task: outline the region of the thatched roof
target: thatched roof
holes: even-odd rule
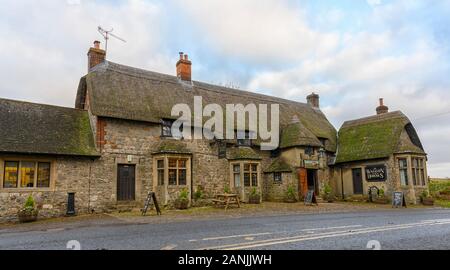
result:
[[[176,77],[125,66],[106,61],[92,69],[90,73],[81,79],[76,100],[76,108],[82,108],[86,98],[89,98],[92,114],[100,116],[141,121],[159,123],[160,119],[172,119],[171,110],[176,103],[188,104],[193,111],[194,96],[202,96],[204,104],[216,103],[225,108],[225,104],[269,104],[280,104],[280,124],[282,128],[288,125],[295,114],[306,128],[315,136],[328,139],[327,150],[334,152],[336,148],[336,130],[321,111],[306,104],[240,90],[232,89],[195,81],[188,83],[180,80]]]
[[[399,111],[388,113],[345,122],[339,131],[338,140],[338,150],[336,162],[337,163],[375,159],[386,158],[395,153],[412,153],[425,154],[423,147],[417,134],[409,119]]]
[[[177,154],[189,154],[193,153],[191,151],[187,149],[186,145],[184,142],[172,139],[165,139],[160,142],[155,153],[156,154],[163,154],[161,153],[168,154],[172,154],[170,153]]]
[[[93,136],[87,111],[61,107],[10,100],[0,99],[0,152],[12,153],[33,154],[76,155],[74,156],[98,156],[95,146]]]
[[[228,160],[261,160],[261,157],[250,147],[244,147],[240,146],[242,147],[237,147],[229,149]]]
[[[283,129],[282,128],[282,132],[280,142],[280,149],[299,146],[312,146],[321,147],[322,145],[318,138],[310,131],[299,121],[290,124]]]
[[[279,157],[280,158],[276,158],[269,167],[263,172],[266,173],[285,172],[293,172],[293,169],[283,158]]]

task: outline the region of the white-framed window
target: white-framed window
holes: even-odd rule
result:
[[[187,185],[187,159],[183,158],[169,158],[168,161],[168,182],[169,186],[183,186]]]
[[[400,158],[399,160],[398,158],[399,167],[400,181],[402,186],[407,186],[409,185],[408,176],[408,163],[406,158]]]
[[[425,174],[425,170],[424,166],[425,162],[423,158],[412,157],[412,170],[413,184],[416,186],[425,186],[426,184]]]
[[[234,187],[241,187],[241,168],[240,164],[234,164],[233,167],[233,175]]]

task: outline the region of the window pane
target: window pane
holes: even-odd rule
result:
[[[413,184],[416,185],[417,185],[417,170],[415,169],[412,170]]]
[[[407,170],[400,170],[401,185],[403,186],[407,186],[408,185],[408,181]]]
[[[175,169],[170,169],[169,172],[169,185],[177,185],[177,170]]]
[[[159,186],[163,186],[164,184],[164,169],[159,169],[158,172],[158,184]]]
[[[424,169],[421,169],[420,172],[422,180],[422,185],[425,186],[426,185],[426,181],[425,176]]]
[[[234,186],[237,187],[241,187],[241,184],[240,173],[236,173],[238,174],[234,174]]]
[[[3,187],[6,188],[17,188],[18,174],[18,162],[5,162],[4,180]]]
[[[257,165],[256,164],[252,164],[252,171],[255,172],[257,171]]]
[[[282,174],[280,173],[274,173],[274,181],[278,183],[281,183],[282,181]]]
[[[244,171],[248,172],[249,170],[250,172],[250,165],[249,164],[245,164],[244,167]]]
[[[38,170],[37,187],[41,187],[46,188],[50,187],[50,163],[38,163]]]
[[[258,178],[257,173],[252,173],[252,185],[253,187],[257,187],[258,185]]]
[[[26,187],[30,188],[34,187],[35,164],[34,162],[22,162],[21,165],[20,171],[21,183],[21,187]]]
[[[164,168],[164,160],[158,160],[157,163],[157,168],[162,169]]]
[[[184,169],[180,169],[179,172],[179,185],[185,185],[187,184],[186,177],[186,170]]]
[[[169,159],[169,168],[176,168],[177,166],[177,160],[175,159]]]
[[[250,173],[244,173],[244,184],[246,187],[250,186]]]
[[[178,163],[178,167],[181,168],[186,168],[186,160],[179,160]]]
[[[233,171],[236,173],[240,173],[240,165],[234,165],[233,167]]]

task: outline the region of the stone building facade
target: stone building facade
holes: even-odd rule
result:
[[[74,108],[69,108],[0,99],[0,221],[15,220],[17,211],[30,194],[34,197],[40,209],[40,217],[60,216],[66,214],[69,193],[75,194],[75,206],[77,213],[107,212],[122,208],[142,207],[148,192],[154,191],[161,205],[170,207],[182,191],[187,191],[193,205],[200,195],[207,200],[227,190],[239,194],[244,203],[248,200],[249,194],[256,191],[264,201],[284,201],[289,190],[294,190],[296,200],[301,200],[308,190],[314,190],[319,196],[327,185],[332,186],[337,196],[343,192],[350,195],[348,172],[356,160],[341,160],[336,154],[339,141],[337,132],[320,109],[319,95],[313,93],[306,98],[306,104],[205,83],[192,80],[191,68],[192,64],[187,55],[181,54],[176,67],[177,77],[134,68],[110,62],[105,59],[106,54],[97,41],[88,53],[89,73],[80,79]],[[222,109],[228,104],[280,104],[280,143],[278,149],[271,151],[261,151],[262,138],[250,139],[174,139],[171,133],[171,126],[175,118],[170,114],[174,104],[186,104],[192,108],[195,96],[201,96],[204,104],[218,104]],[[407,152],[396,152],[383,158],[387,168],[396,166],[395,160]],[[399,181],[394,177],[384,183],[393,189]],[[244,130],[234,130],[250,134],[254,131],[248,125]],[[373,163],[359,160],[363,166]],[[412,162],[408,151],[408,162]]]

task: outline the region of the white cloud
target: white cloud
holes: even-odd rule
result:
[[[312,30],[305,21],[304,11],[288,1],[270,0],[230,0],[226,1],[214,0],[201,1],[195,0],[180,0],[179,2],[183,9],[196,24],[197,29],[208,38],[209,44],[221,53],[253,61],[257,63],[267,63],[291,61],[297,61],[313,53],[319,55],[327,54],[333,51],[338,44],[338,35],[334,33],[322,33]]]
[[[370,6],[374,7],[372,6],[377,6],[382,4],[381,0],[367,0],[367,2]]]
[[[124,37],[129,42],[125,43],[111,39],[108,54],[108,59],[122,63],[164,72],[173,72],[173,60],[166,51],[164,46],[161,42],[162,33],[163,12],[158,5],[146,1],[132,0],[116,6],[94,1],[63,1],[47,0],[43,1],[9,1],[3,4],[0,14],[4,19],[0,19],[0,36],[7,37],[0,44],[0,74],[6,78],[0,90],[0,97],[73,106],[79,78],[87,73],[87,58],[86,54],[95,39],[103,40],[97,30],[97,26],[101,25],[107,28],[115,27],[115,33]]]

